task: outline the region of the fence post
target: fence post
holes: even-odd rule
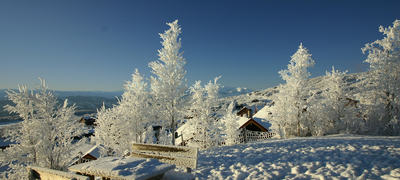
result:
[[[244,143],[247,143],[247,135],[246,128],[243,128],[243,139]]]

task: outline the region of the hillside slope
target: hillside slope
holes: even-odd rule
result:
[[[219,108],[224,111],[229,104],[234,101],[237,103],[239,109],[244,106],[260,109],[266,106],[272,106],[272,96],[279,92],[276,87],[272,87],[259,91],[255,91],[248,93],[235,96],[225,97],[220,100]],[[346,86],[344,90],[347,96],[351,98],[358,99],[358,95],[360,92],[359,86],[360,88],[365,82],[366,72],[359,73],[353,73],[345,75],[344,80],[346,82]],[[325,76],[319,76],[309,79],[307,85],[308,90],[313,93],[317,93],[321,92],[325,88],[324,85]]]
[[[198,179],[330,179],[333,177],[340,179],[400,179],[400,137],[381,137],[365,136],[343,135],[335,135],[335,136],[300,138],[281,140],[275,140],[231,146],[220,147],[205,151],[201,151],[199,156],[198,167],[195,174]]]

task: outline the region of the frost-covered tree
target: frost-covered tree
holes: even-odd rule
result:
[[[98,112],[98,116],[97,125],[95,133],[96,142],[105,146],[108,152],[110,150],[118,155],[123,155],[126,151],[130,151],[132,141],[133,142],[144,142],[144,134],[148,125],[149,127],[149,98],[148,85],[143,79],[138,70],[136,69],[134,74],[132,74],[132,79],[124,84],[124,92],[117,105],[110,109],[107,109],[103,106]]]
[[[370,68],[369,73],[370,75],[368,84],[373,86],[372,90],[376,100],[377,107],[373,113],[381,115],[375,119],[368,119],[368,122],[375,121],[379,121],[381,132],[377,132],[378,134],[399,135],[400,133],[400,102],[400,48],[400,20],[395,20],[392,26],[385,28],[381,26],[379,27],[379,31],[383,33],[384,38],[367,44],[362,49],[363,53],[367,53],[369,57],[364,61],[370,64]]]
[[[218,143],[220,135],[219,133],[220,131],[218,123],[216,120],[215,113],[212,109],[216,104],[218,99],[218,93],[220,86],[217,82],[219,77],[212,82],[211,81],[203,87],[201,86],[201,82],[197,81],[190,89],[192,96],[191,109],[193,117],[188,123],[193,126],[196,132],[194,132],[193,143],[195,143],[202,148],[207,148],[215,145]]]
[[[310,128],[312,135],[318,135],[342,133],[360,133],[363,126],[361,118],[357,116],[358,112],[358,108],[350,102],[354,101],[349,97],[350,95],[346,93],[345,88],[347,85],[344,79],[346,72],[341,72],[332,67],[331,73],[327,71],[325,76],[322,79],[322,89],[318,90],[321,93],[315,93],[306,100],[310,103],[307,109],[307,112],[311,118],[309,120],[308,125]]]
[[[314,61],[311,57],[311,55],[305,47],[301,43],[299,47],[295,54],[291,56],[290,64],[288,64],[288,69],[279,71],[279,73],[286,84],[278,86],[279,92],[275,95],[274,100],[275,105],[271,109],[273,117],[272,118],[272,127],[280,136],[284,138],[288,136],[298,136],[303,135],[301,130],[304,126],[304,117],[303,112],[306,107],[306,100],[307,92],[306,88],[307,84],[310,74],[307,69],[314,65]]]
[[[320,136],[324,135],[332,129],[332,127],[329,123],[329,117],[327,117],[326,108],[327,110],[326,98],[323,97],[320,90],[315,90],[310,92],[310,97],[307,98],[307,101],[308,105],[306,113],[307,117],[307,120],[305,125],[307,128],[307,134],[309,135],[316,136]]]
[[[16,105],[6,105],[5,109],[11,113],[17,113],[23,120],[20,124],[20,128],[16,131],[9,131],[9,137],[17,144],[13,144],[5,150],[5,156],[2,160],[10,163],[9,178],[22,179],[27,179],[25,166],[30,165],[39,166],[53,169],[64,170],[70,164],[73,157],[70,153],[85,140],[78,141],[74,138],[80,136],[85,133],[79,122],[79,118],[74,115],[75,110],[75,106],[69,106],[66,99],[62,105],[58,105],[57,99],[52,92],[48,90],[45,81],[41,79],[41,85],[39,89],[35,90],[30,90],[25,86],[19,86],[19,91],[15,91],[11,90],[7,91],[8,99]]]
[[[113,108],[106,108],[104,104],[103,105],[98,111],[97,109],[97,117],[95,131],[95,138],[96,144],[100,147],[101,153],[104,156],[116,154],[120,155],[123,154],[125,149],[120,152],[118,148],[119,148],[120,144],[118,143],[122,137],[122,135],[121,131],[118,127],[122,126],[119,120],[119,116],[122,116],[119,113],[115,105]]]
[[[325,84],[326,92],[322,93],[325,98],[325,104],[326,102],[327,106],[325,109],[326,113],[324,113],[326,118],[327,116],[328,118],[328,124],[330,125],[331,129],[338,129],[341,124],[343,124],[345,107],[346,102],[344,90],[343,91],[344,85],[343,78],[346,73],[347,72],[340,72],[332,67],[332,71],[330,72],[327,71],[326,74]]]
[[[239,118],[234,111],[235,105],[236,104],[235,102],[231,102],[227,109],[227,110],[222,120],[222,122],[224,126],[225,140],[225,144],[228,145],[232,145],[238,143],[239,135],[240,135],[239,126],[239,122],[238,124]]]
[[[160,119],[163,126],[169,128],[172,133],[174,133],[177,125],[177,121],[183,119],[185,104],[184,98],[186,89],[187,90],[185,78],[186,72],[184,68],[186,62],[183,56],[183,52],[180,52],[181,46],[181,39],[178,37],[181,33],[181,29],[178,23],[178,19],[173,22],[166,24],[171,27],[161,35],[163,49],[158,50],[159,61],[154,61],[149,63],[149,67],[152,69],[152,73],[156,76],[151,76],[151,89],[153,98],[154,98],[153,107],[157,110],[158,114],[156,117]],[[170,142],[175,145],[175,139],[173,135]]]
[[[342,72],[335,70],[333,66],[331,72],[326,72],[325,87],[327,91],[321,95],[325,96],[325,100],[324,98],[325,108],[323,112],[322,112],[328,120],[327,119],[329,129],[331,129],[326,133],[359,133],[363,127],[363,123],[360,117],[356,117],[358,112],[357,107],[351,103],[352,99],[348,97],[350,96],[345,92],[346,82],[344,81],[344,77],[348,71]]]

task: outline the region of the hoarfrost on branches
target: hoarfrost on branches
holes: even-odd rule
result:
[[[303,113],[306,107],[306,103],[305,99],[307,94],[305,87],[310,74],[307,69],[314,65],[314,61],[311,57],[311,55],[305,47],[301,43],[297,51],[291,58],[290,62],[287,69],[279,71],[279,73],[286,84],[281,85],[278,87],[279,91],[274,98],[275,105],[271,109],[273,116],[271,120],[272,122],[272,128],[276,131],[278,135],[284,138],[288,136],[299,136],[305,131],[301,130],[304,128],[304,115]]]
[[[239,118],[234,111],[235,105],[236,104],[235,102],[231,102],[226,111],[226,113],[222,120],[223,124],[224,124],[225,142],[226,145],[230,145],[237,144],[238,142],[239,137],[240,133],[239,128],[239,122],[238,124]]]
[[[181,39],[178,37],[181,33],[181,29],[178,23],[178,19],[173,22],[167,24],[170,28],[159,36],[163,39],[162,44],[163,48],[158,51],[159,60],[148,63],[154,75],[151,78],[151,87],[152,95],[154,99],[153,106],[158,114],[156,117],[160,118],[163,127],[168,127],[172,133],[175,133],[177,125],[177,121],[183,119],[184,115],[184,110],[185,100],[184,102],[185,91],[187,90],[185,77],[186,73],[184,66],[187,63],[183,57],[183,52],[180,52],[181,46]],[[174,136],[171,136],[171,143],[175,145],[175,140]]]
[[[39,89],[35,90],[30,90],[25,86],[19,86],[19,91],[7,90],[7,97],[16,105],[6,105],[5,109],[11,113],[17,113],[23,120],[18,130],[9,132],[12,141],[17,142],[5,150],[6,155],[3,160],[9,162],[11,168],[9,177],[18,179],[23,178],[27,178],[26,173],[26,169],[21,167],[29,165],[39,166],[59,170],[64,170],[71,161],[74,156],[71,156],[71,151],[82,144],[85,140],[83,137],[79,142],[74,137],[80,137],[85,133],[79,122],[79,119],[74,115],[75,111],[75,106],[69,106],[66,99],[62,105],[57,105],[57,99],[52,92],[48,90],[45,81],[41,79],[41,85]]]
[[[347,72],[340,72],[332,67],[332,72],[326,72],[326,80],[325,85],[327,92],[322,94],[325,98],[326,109],[319,114],[325,115],[325,117],[329,117],[327,127],[330,127],[330,129],[327,133],[331,134],[335,133],[360,133],[363,128],[363,123],[361,118],[357,116],[358,114],[358,110],[356,106],[351,104],[351,101],[353,101],[345,91],[344,92],[346,84],[343,79]]]
[[[395,20],[392,26],[385,28],[381,26],[379,27],[379,31],[383,33],[384,38],[367,44],[362,49],[363,52],[368,54],[368,58],[364,61],[370,64],[369,77],[369,81],[365,84],[370,87],[364,93],[370,98],[376,101],[375,106],[370,106],[370,108],[366,110],[367,114],[367,126],[377,134],[396,135],[400,135],[400,98],[400,39],[400,20]],[[368,92],[370,89],[372,93]],[[379,128],[376,127],[377,124]]]
[[[124,92],[121,98],[113,108],[107,109],[103,106],[98,112],[98,116],[97,125],[95,133],[96,142],[105,146],[107,151],[111,151],[111,153],[115,153],[118,155],[123,155],[125,151],[130,151],[132,142],[142,143],[145,139],[144,136],[147,126],[150,126],[149,117],[151,111],[150,110],[148,86],[144,81],[137,68],[132,76],[132,80],[125,83],[124,88]]]
[[[322,81],[323,83],[321,93],[313,93],[313,95],[307,99],[309,105],[307,112],[309,115],[308,120],[310,133],[317,136],[329,134],[346,133],[360,133],[363,128],[364,123],[359,115],[358,107],[354,104],[351,103],[353,99],[349,98],[350,95],[345,92],[345,89],[347,85],[344,80],[346,72],[341,72],[332,67],[331,73],[327,71]]]
[[[219,143],[220,131],[218,123],[216,120],[215,113],[212,109],[216,104],[218,99],[218,93],[220,86],[217,82],[220,77],[216,77],[213,82],[210,82],[203,87],[201,85],[201,81],[196,81],[196,83],[189,89],[192,94],[191,111],[193,118],[188,121],[189,125],[194,127],[195,132],[194,132],[193,140],[191,143],[202,148],[208,148],[216,145]]]

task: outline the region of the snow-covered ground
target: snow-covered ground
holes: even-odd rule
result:
[[[297,138],[282,140],[274,140],[230,146],[220,147],[205,151],[200,152],[198,163],[198,167],[194,172],[197,179],[382,179],[400,179],[400,137],[384,137],[368,136],[346,135],[337,135],[322,137]]]

